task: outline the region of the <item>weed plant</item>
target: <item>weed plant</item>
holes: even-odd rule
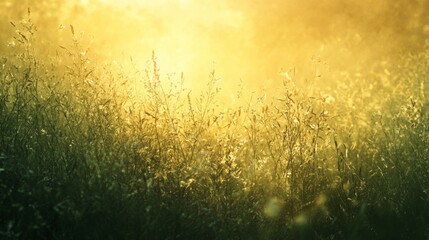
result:
[[[243,104],[223,109],[217,104],[219,89],[215,71],[210,73],[206,90],[199,95],[192,94],[181,86],[182,79],[165,76],[161,73],[154,54],[146,69],[126,73],[116,66],[98,63],[89,46],[82,45],[80,38],[71,25],[71,43],[58,48],[59,56],[43,56],[37,48],[38,35],[30,19],[14,24],[16,45],[0,58],[0,237],[5,239],[429,239],[429,141],[428,88],[429,50],[389,62],[377,63],[372,70],[338,74],[338,85],[329,90],[329,95],[311,94],[294,84],[295,79],[283,78],[282,93],[275,97],[255,96]]]

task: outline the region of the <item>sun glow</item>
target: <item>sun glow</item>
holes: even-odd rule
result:
[[[267,93],[276,91],[284,79],[296,81],[297,84],[330,86],[336,84],[334,72],[364,67],[373,60],[388,55],[398,46],[407,46],[405,42],[416,38],[404,38],[395,32],[397,25],[389,19],[389,5],[384,2],[376,5],[370,10],[362,3],[347,3],[309,0],[304,2],[274,0],[269,2],[227,1],[160,0],[156,1],[126,0],[119,1],[107,0],[81,0],[77,1],[67,1],[55,7],[60,8],[62,13],[56,21],[58,25],[64,26],[73,25],[75,30],[92,43],[90,47],[99,58],[117,62],[122,66],[129,68],[127,61],[133,59],[132,64],[138,68],[145,68],[154,51],[162,76],[185,76],[185,87],[198,91],[206,86],[211,71],[216,70],[217,77],[221,78],[223,92],[228,96],[235,93],[241,82],[249,93],[263,89]],[[420,27],[411,22],[404,27]],[[381,32],[377,29],[384,25],[387,30]],[[412,18],[418,17],[422,13],[416,12]],[[58,39],[67,39],[66,35]]]
[[[371,239],[428,239],[428,235],[429,203],[429,164],[428,157],[429,133],[429,14],[429,0],[407,1],[288,0],[191,0],[183,1],[149,0],[0,0],[0,47],[0,203],[0,239],[9,238],[31,239],[40,236],[51,239],[253,239],[313,238],[326,239],[356,238],[361,235]]]

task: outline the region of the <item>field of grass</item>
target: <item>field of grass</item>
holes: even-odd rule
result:
[[[0,239],[429,239],[429,44],[421,53],[405,54],[400,58],[376,62],[366,70],[333,73],[340,83],[322,91],[306,89],[295,83],[294,76],[279,77],[281,91],[275,96],[254,96],[227,107],[220,106],[216,71],[210,72],[205,90],[199,94],[192,94],[182,87],[180,77],[168,77],[160,73],[155,53],[146,69],[127,72],[115,65],[99,64],[71,27],[70,42],[58,48],[56,53],[48,56],[41,53],[37,47],[36,29],[30,20],[12,24],[15,31],[14,43],[0,57]]]

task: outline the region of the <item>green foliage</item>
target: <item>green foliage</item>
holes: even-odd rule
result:
[[[0,169],[0,237],[7,239],[293,239],[393,239],[423,239],[428,237],[429,201],[429,150],[428,79],[429,51],[404,57],[391,66],[384,62],[365,72],[343,75],[343,81],[328,95],[317,94],[313,96],[294,85],[293,79],[284,79],[281,94],[271,100],[263,96],[250,99],[247,104],[222,110],[217,104],[217,77],[214,70],[210,75],[206,91],[196,96],[184,90],[179,80],[163,76],[158,68],[155,54],[145,71],[127,75],[114,66],[97,64],[89,46],[83,46],[71,25],[72,43],[57,50],[62,52],[59,58],[42,57],[35,48],[38,32],[28,20],[14,25],[17,45],[0,60]]]

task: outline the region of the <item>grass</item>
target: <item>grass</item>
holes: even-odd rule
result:
[[[191,94],[181,86],[180,79],[166,78],[160,73],[155,54],[146,70],[127,74],[114,66],[97,64],[91,57],[90,48],[82,46],[72,27],[72,43],[62,47],[60,56],[50,58],[38,53],[36,31],[30,20],[14,25],[16,45],[0,58],[0,236],[4,239],[427,239],[429,235],[429,147],[428,82],[429,50],[392,61],[392,67],[383,63],[383,70],[340,74],[341,83],[329,90],[330,95],[314,94],[296,86],[290,77],[283,79],[282,93],[272,98],[262,96],[253,98],[244,103],[223,110],[217,103],[219,90],[215,71],[211,72],[206,90],[199,97]]]

